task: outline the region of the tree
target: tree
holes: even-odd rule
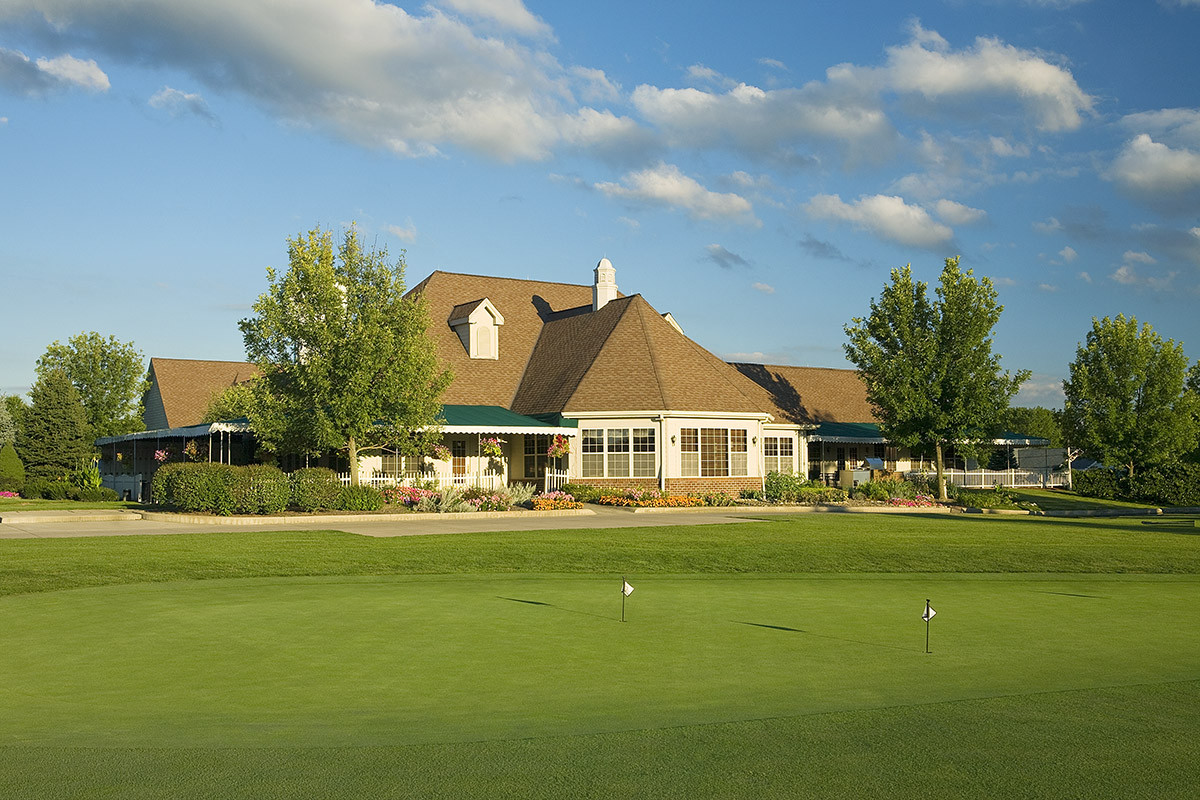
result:
[[[28,405],[19,395],[7,395],[2,398],[5,407],[14,426],[13,439],[14,443],[21,428],[23,419],[25,414],[28,409]]]
[[[354,227],[346,231],[335,255],[332,234],[319,228],[289,240],[289,270],[283,275],[267,269],[269,288],[252,307],[255,315],[239,322],[249,359],[256,363],[263,375],[255,383],[250,422],[263,445],[277,452],[312,453],[328,449],[347,450],[353,483],[357,483],[359,450],[391,443],[410,456],[425,453],[440,434],[437,423],[441,412],[439,398],[452,376],[438,364],[428,330],[429,314],[423,297],[405,297],[404,258],[389,265],[386,249],[365,250]]]
[[[1080,344],[1064,384],[1066,426],[1072,442],[1106,463],[1122,465],[1131,478],[1137,470],[1176,461],[1197,446],[1199,399],[1195,392],[1184,390],[1189,363],[1180,344],[1161,338],[1148,323],[1139,327],[1136,318],[1119,315],[1115,318],[1094,319],[1085,344]]]
[[[998,417],[1001,429],[1038,438],[1048,439],[1050,448],[1062,447],[1062,433],[1060,413],[1040,406],[1030,407],[1013,406],[1002,410]]]
[[[31,389],[30,394],[32,403],[25,415],[16,445],[17,451],[24,463],[27,480],[38,479],[58,480],[65,477],[80,467],[82,462],[91,458],[93,454],[83,407],[78,394],[66,373],[61,370],[45,370]]]
[[[24,467],[12,443],[8,442],[0,446],[0,491],[19,492],[23,489],[25,482],[25,472]]]
[[[6,444],[10,444],[15,441],[17,430],[17,426],[8,409],[7,403],[0,402],[0,447]]]
[[[906,447],[928,446],[934,451],[939,497],[946,500],[943,449],[952,444],[967,452],[981,440],[990,439],[998,427],[999,415],[1030,373],[1026,370],[1011,374],[1000,370],[1000,357],[992,353],[992,332],[1004,307],[995,304],[997,293],[988,277],[975,278],[971,270],[960,272],[958,257],[946,259],[934,301],[929,301],[926,283],[914,281],[910,265],[891,272],[891,282],[885,285],[878,301],[872,299],[869,316],[856,318],[844,329],[850,341],[843,348],[866,385],[867,395],[879,418],[882,435],[891,442]]]
[[[55,340],[37,362],[38,376],[50,370],[61,370],[66,373],[78,392],[84,407],[87,421],[95,437],[120,435],[145,429],[142,417],[142,398],[149,386],[142,353],[131,343],[124,343],[111,336],[106,339],[95,332],[87,332],[71,337],[66,346]]]
[[[255,413],[253,409],[254,393],[253,380],[231,385],[221,392],[214,395],[201,421],[205,423],[219,422],[239,419],[243,417],[248,419]]]

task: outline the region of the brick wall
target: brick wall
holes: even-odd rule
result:
[[[744,489],[762,489],[762,477],[704,477],[700,478],[667,478],[667,494],[685,494],[696,493],[725,492],[736,496]]]
[[[637,488],[642,489],[658,489],[658,478],[573,478],[570,482],[574,484],[608,488],[627,489]]]

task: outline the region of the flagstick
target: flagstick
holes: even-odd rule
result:
[[[929,645],[929,632],[930,618],[929,613],[930,603],[930,599],[927,599],[926,618],[926,639],[925,650],[926,654],[930,654]]]
[[[625,593],[626,577],[622,576],[622,582],[621,593],[622,597],[621,622],[625,622],[625,609],[626,591]]]

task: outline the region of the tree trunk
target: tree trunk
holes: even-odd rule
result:
[[[1134,464],[1131,460],[1128,465],[1127,476],[1131,480],[1134,476]]]
[[[350,486],[360,486],[358,456],[358,450],[355,439],[352,435],[349,439],[347,447],[350,472]]]
[[[942,446],[940,441],[935,443],[935,463],[937,482],[938,499],[945,502],[947,499]]]

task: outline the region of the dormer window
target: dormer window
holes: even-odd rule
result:
[[[498,327],[504,324],[504,318],[487,298],[483,299],[456,306],[451,312],[448,323],[456,333],[471,359],[499,359]]]

